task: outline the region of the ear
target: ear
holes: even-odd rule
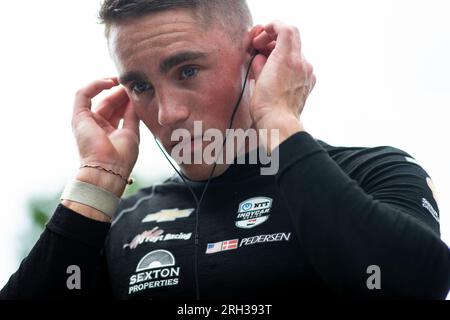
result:
[[[261,25],[256,25],[248,31],[248,32],[244,38],[244,47],[247,53],[251,56],[255,53],[253,45],[253,41],[256,36],[257,36],[265,30],[263,26]]]
[[[263,32],[266,31],[262,25],[256,25],[248,31],[244,39],[244,46],[246,53],[248,57],[249,62],[253,55],[257,54],[257,55],[253,62],[249,77],[250,80],[257,80],[264,66],[267,59],[266,57],[258,53],[254,47],[253,44],[254,39]]]

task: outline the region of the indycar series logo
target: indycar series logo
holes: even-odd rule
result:
[[[253,228],[263,223],[268,220],[273,200],[267,197],[254,197],[244,201],[239,204],[238,211],[236,219],[235,224],[238,228],[242,228],[247,229]]]

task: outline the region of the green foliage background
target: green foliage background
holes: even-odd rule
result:
[[[27,202],[27,207],[28,217],[30,224],[24,233],[19,236],[20,240],[20,243],[18,251],[18,260],[20,261],[27,256],[43,231],[47,222],[53,214],[56,208],[60,202],[59,198],[63,191],[64,187],[62,187],[59,191],[52,195],[37,195],[31,198]],[[137,192],[139,189],[147,187],[158,181],[149,181],[133,174],[134,183],[130,186],[127,186],[123,197],[129,196]]]

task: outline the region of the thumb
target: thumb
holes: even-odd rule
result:
[[[259,78],[267,61],[268,58],[264,55],[260,54],[257,54],[252,64],[252,68],[251,78],[257,81]]]

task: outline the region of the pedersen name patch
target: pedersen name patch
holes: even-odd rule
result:
[[[264,235],[259,235],[242,239],[241,239],[239,247],[251,245],[259,243],[276,242],[285,241],[289,241],[291,235],[290,231],[289,233],[279,233]]]

